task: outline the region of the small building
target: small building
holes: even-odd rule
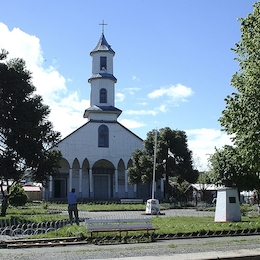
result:
[[[220,186],[218,186],[214,184],[190,184],[184,193],[186,194],[188,202],[189,201],[193,201],[194,199],[194,195],[196,192],[198,200],[199,201],[203,201],[207,203],[212,203],[213,199],[217,197],[217,191]]]
[[[43,194],[42,193],[42,187],[37,185],[29,184],[28,185],[24,185],[23,188],[24,189],[26,194],[27,194],[29,202],[30,201],[41,201],[42,199]]]
[[[42,186],[41,184],[36,184],[32,183],[34,184],[28,184],[22,185],[23,188],[28,197],[28,200],[31,201],[41,201],[43,199]],[[3,191],[5,192],[7,188],[7,186],[5,185],[3,185]],[[0,200],[3,197],[1,191],[0,193]]]

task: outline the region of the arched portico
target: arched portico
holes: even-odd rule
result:
[[[52,198],[61,199],[66,198],[67,192],[68,192],[67,187],[68,181],[67,181],[69,177],[69,172],[70,168],[69,163],[65,158],[62,158],[60,165],[61,167],[58,175],[53,178],[52,177],[53,181],[50,183],[49,192],[49,197]]]
[[[104,199],[113,198],[114,196],[114,180],[113,182],[115,172],[115,168],[113,164],[107,160],[101,159],[94,164],[92,168],[92,185],[93,189],[92,194],[95,199]]]
[[[125,187],[126,169],[124,161],[121,158],[118,163],[117,170],[117,176],[114,177],[117,177],[116,186],[115,184],[116,194],[115,192],[116,197],[119,197],[124,198],[126,196],[125,191]]]

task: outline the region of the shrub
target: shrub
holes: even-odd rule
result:
[[[11,188],[10,192],[9,203],[13,206],[23,206],[27,203],[28,199],[28,197],[26,193],[22,187],[21,185],[15,185],[15,186]]]

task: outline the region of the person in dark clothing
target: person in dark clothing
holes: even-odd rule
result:
[[[70,222],[71,226],[73,223],[73,214],[74,212],[75,221],[77,225],[79,225],[79,221],[77,205],[77,197],[75,193],[75,188],[72,188],[71,192],[69,192],[68,197],[68,210]]]

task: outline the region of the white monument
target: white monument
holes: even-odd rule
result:
[[[223,187],[225,188],[220,188],[217,192],[217,200],[215,214],[215,222],[236,222],[241,221],[241,215],[239,201],[238,196],[238,192],[235,188],[231,187]]]
[[[159,215],[160,213],[160,209],[159,200],[155,199],[151,199],[147,200],[146,208],[146,212],[144,213],[154,215]]]

